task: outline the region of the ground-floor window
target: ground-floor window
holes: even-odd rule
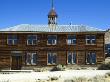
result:
[[[68,52],[67,56],[68,58],[67,63],[70,64],[76,64],[76,52]]]
[[[27,53],[26,56],[26,64],[29,65],[36,65],[37,61],[37,54],[35,53]]]
[[[47,54],[48,58],[48,62],[47,63],[51,65],[52,65],[56,64],[57,54],[58,53],[54,53],[50,52],[48,53]]]
[[[88,54],[87,52],[86,60],[86,64],[96,64],[96,53],[94,52],[89,52]]]

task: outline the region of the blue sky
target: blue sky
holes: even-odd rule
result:
[[[110,0],[54,0],[54,3],[56,11],[58,15],[58,24],[66,24],[66,25],[70,23],[71,22],[76,25],[76,24],[80,25],[81,24],[90,26],[102,29],[108,29],[110,26]],[[51,8],[51,0],[0,0],[0,28],[3,28],[12,26],[20,24],[47,24],[48,21],[47,18],[48,13]]]

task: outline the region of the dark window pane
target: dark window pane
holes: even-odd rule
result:
[[[28,44],[31,45],[32,45],[32,40],[28,40]]]
[[[13,39],[12,35],[8,35],[8,39]]]
[[[17,35],[8,35],[8,39],[17,39]]]
[[[15,46],[18,42],[18,40],[14,40],[14,44]]]
[[[68,63],[71,64],[72,64],[72,57],[71,53],[68,53]]]
[[[68,39],[76,39],[76,36],[74,35],[68,35]]]
[[[17,39],[17,36],[15,35],[14,34],[13,39]]]
[[[18,41],[17,38],[17,36],[16,35],[8,35],[8,45],[16,45]]]
[[[76,63],[76,53],[73,53],[73,63]]]
[[[49,39],[53,40],[54,38],[56,40],[57,39],[56,35],[49,35],[48,38]]]
[[[91,39],[96,39],[96,36],[95,35],[91,35]]]
[[[91,53],[92,59],[92,63],[94,63],[95,65],[96,61],[96,53]]]
[[[31,54],[28,53],[26,59],[27,57],[26,62],[27,64],[31,64]]]
[[[110,48],[108,48],[108,53],[110,53]]]
[[[8,45],[13,45],[13,41],[12,40],[8,40]]]
[[[76,36],[74,35],[68,35],[68,44],[76,44]]]
[[[91,44],[91,40],[87,40],[87,44]]]
[[[88,53],[87,58],[87,63],[90,63],[91,61],[90,53]]]
[[[56,44],[56,40],[52,40],[52,44]]]
[[[92,44],[96,44],[96,40],[92,40]]]
[[[90,64],[92,64],[92,56],[90,52]]]
[[[28,44],[33,45],[35,45],[37,42],[37,36],[35,35],[30,35],[27,37],[28,43]]]
[[[72,40],[72,44],[76,44],[76,40]]]
[[[90,35],[88,35],[87,34],[86,39],[90,39]]]
[[[48,44],[52,44],[52,40],[48,40]]]
[[[53,63],[56,63],[56,55],[51,56],[53,57]]]
[[[36,40],[33,40],[33,43],[34,45],[38,43],[37,42]]]
[[[36,40],[37,38],[37,36],[35,35],[30,35],[29,34],[28,39],[33,40],[33,39]]]
[[[48,38],[48,44],[56,44],[57,37],[54,35],[49,35]]]
[[[35,54],[33,54],[33,63],[36,64],[37,60],[37,55]]]
[[[50,52],[48,55],[48,63],[51,64],[52,64],[52,58]]]

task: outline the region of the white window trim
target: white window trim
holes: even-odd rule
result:
[[[25,55],[30,54],[31,54],[31,64],[28,63],[26,58],[26,65],[38,65],[36,63],[38,62],[34,63],[33,62],[33,54],[34,54],[38,55],[35,53],[28,53]]]
[[[15,42],[16,41],[19,39],[9,39],[8,38],[7,36],[7,44],[10,45],[9,42],[9,40],[13,41],[12,42],[11,46],[12,45],[16,45]],[[12,34],[11,36],[13,36]]]
[[[88,53],[87,52],[86,59],[86,64],[89,65],[91,63],[87,62],[87,55],[89,54],[90,55],[94,53],[95,53],[96,56],[96,52],[90,52]],[[93,63],[91,64],[97,64],[95,63],[91,62]],[[97,58],[96,61],[97,63]]]
[[[37,45],[33,43],[33,40],[36,40],[37,43],[37,37],[37,35],[28,35],[27,38],[27,45]],[[36,38],[36,39],[34,39],[32,40],[32,44],[29,44],[29,41],[28,36],[35,36]]]
[[[57,35],[48,35],[47,38],[47,45],[57,45],[57,40]],[[48,40],[48,36],[55,36],[56,38],[56,39],[52,40],[52,44],[49,44]],[[53,43],[54,42],[56,43]]]
[[[67,35],[67,41],[66,39],[67,45],[77,45],[72,42],[78,40],[76,39],[68,39],[68,36],[73,36],[71,35]],[[70,41],[70,43],[67,42]],[[75,36],[77,35],[72,35]]]
[[[48,56],[49,54],[54,55],[58,56],[57,55],[57,53],[49,52],[47,54],[47,65],[56,65],[56,63],[53,63],[53,60],[52,63],[52,64],[48,62]]]
[[[67,55],[67,64],[71,65],[72,64],[68,62],[68,54],[71,53],[72,57],[72,61],[71,59],[72,63],[73,64],[77,64],[73,62],[74,53],[76,56],[76,52],[68,52]]]
[[[91,63],[87,62],[87,56],[91,54],[89,53],[91,52],[87,53],[86,58],[86,63],[87,65]]]
[[[37,61],[35,64],[33,61],[33,55],[38,55],[36,53],[32,53],[32,57],[31,62],[32,65],[36,65]]]
[[[87,36],[91,36],[89,37],[94,36],[96,37],[96,35],[86,35],[86,45],[96,45],[96,43],[91,42],[94,40],[96,41],[96,39],[91,39],[87,39]],[[90,40],[90,43],[87,43],[88,40]]]

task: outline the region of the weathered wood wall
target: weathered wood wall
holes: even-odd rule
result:
[[[75,45],[67,45],[66,41],[68,33],[56,34],[58,33],[54,33],[52,34],[57,35],[57,41],[58,39],[57,45],[51,46],[52,45],[47,45],[47,39],[48,33],[0,33],[0,66],[4,67],[6,66],[10,67],[11,66],[10,62],[11,64],[11,51],[22,51],[22,64],[23,66],[27,65],[25,63],[26,58],[25,60],[25,54],[28,52],[36,52],[38,55],[38,60],[37,65],[47,65],[47,52],[52,51],[57,52],[57,64],[67,64],[67,52],[70,51],[76,51],[77,55],[77,64],[85,64],[85,57],[87,52],[91,51],[95,51],[97,55],[97,63],[102,63],[100,62],[104,61],[105,57],[104,52],[104,33],[97,33],[93,32],[95,33],[70,33],[72,34],[76,34],[77,40],[77,44]],[[9,35],[17,35],[19,40],[18,43],[18,45],[11,46],[7,45],[7,36]],[[89,34],[88,35],[92,34],[96,35],[96,44],[94,45],[86,45],[85,40],[85,35]],[[30,34],[35,35],[39,36],[38,37],[38,44],[36,45],[27,45],[27,35],[32,35]]]

